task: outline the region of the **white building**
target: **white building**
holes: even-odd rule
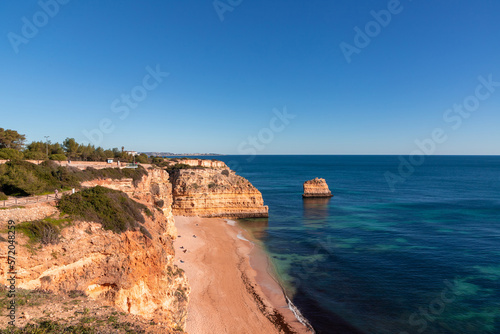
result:
[[[136,151],[124,151],[124,153],[126,153],[130,155],[134,156],[138,155],[138,152]]]

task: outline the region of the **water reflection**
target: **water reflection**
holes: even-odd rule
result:
[[[303,210],[304,218],[309,219],[323,219],[327,218],[329,214],[328,212],[328,208],[331,197],[326,198],[303,198]]]
[[[267,231],[268,227],[268,218],[246,218],[244,219],[238,219],[238,222],[241,227],[250,232],[252,236],[256,239],[261,241],[265,239],[268,235]]]

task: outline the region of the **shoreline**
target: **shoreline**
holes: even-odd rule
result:
[[[254,246],[248,255],[251,267],[256,271],[255,280],[260,287],[264,295],[270,302],[284,317],[285,322],[291,325],[293,329],[299,333],[316,333],[306,318],[302,315],[300,311],[288,297],[284,288],[280,282],[276,271],[268,255],[263,248],[250,238],[246,240]],[[251,234],[240,226],[235,228],[242,231],[247,235]]]
[[[176,264],[185,271],[191,286],[190,302],[188,308],[186,331],[193,334],[210,332],[227,333],[313,333],[297,319],[289,304],[281,286],[268,270],[270,264],[266,253],[243,235],[246,231],[220,218],[206,218],[174,216],[178,236],[174,242]]]

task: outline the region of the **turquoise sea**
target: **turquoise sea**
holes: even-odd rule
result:
[[[500,156],[431,156],[391,192],[385,177],[387,170],[396,174],[400,162],[397,156],[218,156],[239,174],[250,180],[262,193],[270,214],[269,219],[248,219],[239,221],[267,251],[289,296],[318,333],[454,333],[500,333]],[[326,178],[334,198],[324,200],[305,200],[301,198],[303,182],[316,177]]]

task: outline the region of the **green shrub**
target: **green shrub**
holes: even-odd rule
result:
[[[37,151],[25,151],[24,154],[24,158],[30,160],[43,160],[47,157],[45,152]]]
[[[182,169],[203,169],[207,167],[199,166],[193,166],[185,164],[179,163],[181,164],[177,163],[174,165],[168,166],[166,169],[167,172],[173,172]]]
[[[149,208],[145,207],[144,210],[144,214],[145,212],[146,216],[151,217],[149,218],[153,217],[153,214]]]
[[[225,176],[229,176],[229,171],[228,170],[224,170],[220,173]]]
[[[62,161],[66,161],[67,159],[67,157],[63,154],[53,154],[51,155],[50,155],[49,159],[51,160]]]
[[[105,230],[110,230],[116,233],[120,233],[129,230],[133,230],[140,226],[137,222],[144,223],[145,220],[142,214],[146,207],[142,204],[136,202],[130,199],[125,193],[99,186],[83,190],[74,194],[63,196],[58,205],[59,209],[64,213],[68,214],[74,218],[83,220],[96,222],[101,224]]]
[[[0,190],[0,200],[7,200],[8,198],[8,196],[2,192]]]
[[[11,334],[39,334],[58,333],[87,334],[91,334],[98,333],[98,331],[91,327],[87,327],[81,324],[72,326],[68,326],[54,321],[43,321],[38,324],[28,324],[23,328],[9,328],[4,330],[0,330],[0,333]]]
[[[109,168],[97,169],[89,167],[84,171],[82,172],[81,181],[86,181],[94,179],[103,179],[108,178],[115,179],[132,178],[134,184],[136,187],[144,175],[147,175],[147,171],[141,166],[137,168],[126,168],[122,169],[116,168]]]
[[[1,148],[0,151],[0,159],[11,160],[21,160],[24,158],[24,154],[21,152],[15,149],[9,148]]]
[[[132,178],[135,186],[147,172],[142,166],[135,169],[126,169],[110,168],[100,169],[88,168],[83,171],[73,167],[65,167],[59,166],[56,162],[48,160],[38,165],[30,163],[26,161],[11,161],[0,165],[0,191],[9,196],[28,196],[52,192],[56,189],[64,189],[79,188],[81,182],[96,179],[108,178],[115,179]]]
[[[141,225],[140,228],[141,233],[147,237],[152,240],[153,239],[151,234],[150,233],[146,228],[145,226]]]
[[[53,219],[47,218],[46,219],[27,222],[19,223],[16,228],[23,233],[28,236],[30,242],[35,243],[40,243],[44,245],[55,244],[59,243],[60,235],[60,227],[69,221],[66,219],[57,220]]]

